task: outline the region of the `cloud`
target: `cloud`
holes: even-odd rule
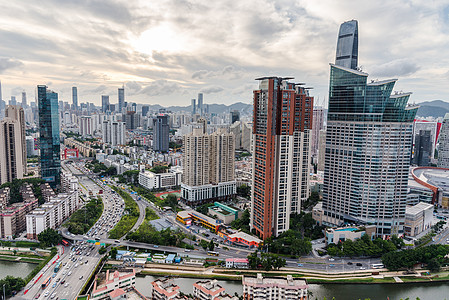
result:
[[[22,62],[14,59],[2,57],[0,57],[0,73],[3,73],[5,70],[21,66],[24,64]]]
[[[181,90],[181,88],[177,83],[166,81],[168,80],[157,80],[153,82],[152,82],[144,87],[143,87],[139,93],[139,94],[143,94],[149,96],[156,96],[169,95]]]
[[[84,91],[83,92],[87,94],[100,94],[105,92],[108,88],[106,85],[99,85],[101,86],[96,86],[98,87],[92,89],[88,89]]]
[[[398,76],[398,77],[411,75],[417,72],[421,68],[417,64],[404,58],[405,59],[398,59],[376,66],[374,66],[367,72],[374,76],[387,77]]]
[[[206,87],[200,90],[201,93],[208,94],[218,93],[223,91],[224,89],[223,87],[217,86],[208,86],[210,87]]]

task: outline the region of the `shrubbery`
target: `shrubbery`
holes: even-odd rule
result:
[[[129,194],[115,187],[112,188],[124,199],[125,204],[125,208],[124,213],[125,213],[120,220],[116,225],[109,233],[109,238],[117,239],[120,238],[130,231],[137,221],[139,215],[139,211],[137,203],[133,200]]]
[[[359,239],[354,241],[350,240],[346,240],[337,244],[329,244],[327,248],[328,254],[332,256],[343,256],[350,257],[365,256],[378,257],[386,253],[393,252],[397,250],[402,248],[404,244],[403,240],[393,235],[390,240],[385,240],[378,238],[372,241],[369,236],[365,234]]]
[[[83,234],[87,232],[95,223],[101,215],[103,211],[103,203],[100,197],[89,200],[88,204],[78,210],[74,213],[72,215],[68,221],[65,226],[67,226],[69,231],[74,234]]]

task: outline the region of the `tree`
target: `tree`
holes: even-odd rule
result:
[[[215,245],[213,241],[211,240],[208,245],[208,247],[209,251],[213,251],[215,247]]]
[[[237,187],[237,195],[242,197],[247,198],[250,196],[251,191],[251,187],[245,184],[240,185],[242,186]]]
[[[110,256],[112,260],[113,259],[115,260],[116,258],[116,254],[117,256],[118,251],[116,247],[113,247],[110,252]]]
[[[205,251],[207,249],[209,244],[208,244],[206,240],[201,240],[199,244]]]
[[[250,215],[249,210],[245,210],[240,218],[235,220],[231,222],[231,228],[239,230],[241,230],[244,232],[249,234],[250,232],[250,226],[249,228],[250,220]]]
[[[102,255],[106,253],[107,251],[105,247],[103,246],[98,250],[100,251],[98,251],[100,255]]]
[[[0,280],[0,286],[4,286],[6,296],[11,296],[12,294],[17,292],[21,290],[26,284],[25,280],[19,277],[7,276],[4,279]]]
[[[38,235],[38,239],[44,247],[48,247],[58,245],[62,240],[62,236],[56,231],[54,229],[48,228],[43,231],[39,234]]]

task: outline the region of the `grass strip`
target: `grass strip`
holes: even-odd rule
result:
[[[116,225],[109,233],[109,238],[118,239],[122,237],[130,231],[133,227],[137,221],[140,214],[138,206],[136,202],[132,198],[129,194],[121,190],[116,187],[111,187],[124,199],[125,205],[124,214]]]

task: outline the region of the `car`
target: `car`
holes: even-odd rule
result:
[[[335,267],[335,264],[330,264],[329,267]]]
[[[65,282],[64,287],[66,287],[70,284],[66,283]]]
[[[185,252],[190,252],[192,250],[188,249],[184,249]]]
[[[303,267],[303,264],[302,263],[298,263],[297,266],[299,267]]]
[[[52,278],[55,278],[57,274],[55,272],[52,276]]]
[[[160,246],[156,245],[153,245],[154,248],[158,248]]]
[[[366,268],[364,267],[360,267],[360,270],[366,270]]]
[[[356,263],[356,266],[362,266],[362,263]]]
[[[39,298],[41,295],[42,294],[37,294],[35,298],[35,299],[39,299]]]
[[[56,297],[56,293],[54,293],[51,295],[51,299],[55,298]]]
[[[329,261],[335,261],[335,259],[333,258],[329,258]]]
[[[62,280],[60,284],[63,285],[65,282],[65,280]]]
[[[82,274],[79,278],[79,280],[82,280],[83,279],[83,275]]]
[[[346,263],[349,265],[353,265],[353,263],[351,262]]]
[[[49,291],[46,291],[44,295],[44,297],[47,297],[49,295]]]
[[[55,288],[57,286],[57,282],[55,282],[52,286],[52,288]]]

